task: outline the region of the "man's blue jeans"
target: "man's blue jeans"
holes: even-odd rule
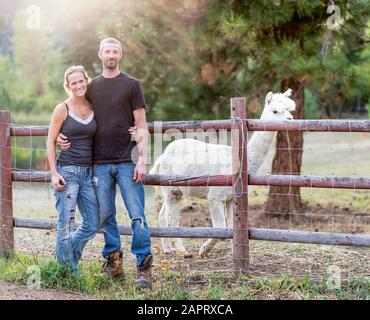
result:
[[[58,213],[57,230],[56,250],[57,260],[59,264],[65,264],[70,266],[74,272],[78,270],[78,262],[80,259],[84,248],[88,241],[94,237],[99,228],[99,215],[98,204],[94,189],[92,177],[92,167],[84,167],[73,165],[61,166],[57,165],[57,170],[63,177],[66,182],[66,189],[63,191],[55,191],[54,193],[56,200],[56,208]],[[76,204],[80,212],[82,218],[82,222],[78,229],[74,230],[74,223]]]
[[[115,204],[116,190],[116,184],[119,185],[122,198],[126,207],[131,220],[132,234],[131,252],[137,257],[137,265],[141,265],[145,257],[151,254],[151,239],[144,211],[145,202],[144,188],[142,182],[136,183],[133,179],[135,164],[127,162],[112,164],[100,164],[94,165],[94,177],[95,189],[98,200],[100,213],[100,228],[104,235],[105,241],[105,245],[102,252],[103,257],[107,259],[110,253],[121,249],[121,244],[116,217],[116,208]]]

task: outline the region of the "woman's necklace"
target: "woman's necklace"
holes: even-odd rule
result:
[[[91,112],[91,110],[90,105],[85,103],[86,101],[85,97],[81,106],[77,106],[72,104],[73,109],[72,112],[74,114],[78,117],[84,120],[85,120],[90,116]]]

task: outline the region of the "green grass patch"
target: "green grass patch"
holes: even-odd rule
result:
[[[114,281],[101,275],[101,261],[83,261],[80,266],[80,274],[74,275],[67,267],[60,267],[53,258],[41,258],[36,255],[29,256],[21,253],[11,253],[0,259],[0,279],[11,282],[33,287],[39,278],[41,288],[56,289],[70,293],[80,293],[89,295],[93,298],[113,299],[180,300],[194,299],[209,300],[235,299],[242,300],[269,299],[370,299],[370,283],[368,278],[360,276],[341,281],[339,287],[332,288],[328,283],[329,275],[325,274],[318,280],[314,280],[310,274],[305,274],[301,276],[296,276],[289,271],[283,274],[259,277],[252,277],[241,275],[237,278],[232,272],[196,272],[188,273],[183,271],[169,270],[154,268],[153,272],[154,278],[152,290],[137,290],[134,284],[135,276],[135,271],[134,267],[125,270],[125,279],[118,281]]]
[[[244,290],[244,294],[250,295],[252,292],[258,296],[262,295],[266,295],[273,297],[284,297],[289,296],[289,294],[295,293],[294,299],[341,299],[345,300],[350,299],[370,299],[369,291],[370,285],[369,279],[365,279],[364,277],[357,277],[344,281],[340,282],[339,287],[331,287],[328,281],[328,275],[325,275],[322,280],[317,282],[313,281],[309,274],[297,277],[289,273],[286,273],[280,276],[268,278],[265,277],[253,282],[247,284],[248,290]]]

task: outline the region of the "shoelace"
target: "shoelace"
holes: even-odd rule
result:
[[[103,267],[104,269],[108,267],[114,267],[114,260],[112,258],[108,258],[108,260],[104,262]]]
[[[138,270],[139,274],[145,273],[144,274],[148,272],[146,271],[150,271],[149,270],[151,266],[151,265],[146,264],[144,265],[139,266]]]

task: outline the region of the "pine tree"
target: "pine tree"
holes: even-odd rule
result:
[[[289,87],[293,89],[297,107],[294,115],[296,119],[304,119],[304,88],[309,89],[321,102],[327,113],[331,112],[328,105],[338,105],[349,96],[350,86],[359,75],[356,66],[361,64],[360,53],[365,47],[363,36],[370,10],[370,1],[335,1],[336,11],[328,15],[327,10],[333,1],[314,0],[308,1],[260,0],[238,1],[234,0],[192,1],[162,1],[148,1],[132,16],[117,17],[121,27],[115,29],[119,37],[126,43],[133,58],[127,58],[127,67],[135,69],[137,74],[141,74],[150,92],[150,100],[155,106],[154,116],[186,119],[220,117],[227,117],[229,113],[228,100],[234,96],[247,96],[250,108],[255,110],[260,101],[269,90],[282,91]],[[272,173],[289,174],[300,174],[303,145],[303,137],[301,132],[281,133],[277,137],[277,148],[273,163]],[[270,187],[270,193],[265,212],[295,213],[302,208],[299,188],[281,187]],[[328,28],[327,23],[338,28],[334,30]],[[336,25],[339,21],[338,7],[342,24]]]
[[[63,20],[59,22],[59,27],[62,28],[63,42],[62,49],[64,62],[68,65],[83,65],[91,78],[102,72],[101,71],[101,64],[98,58],[98,50],[100,41],[102,37],[98,31],[103,20],[106,19],[110,19],[111,7],[114,7],[114,0],[105,0],[103,6],[101,0],[86,0],[75,2],[69,0],[73,6],[74,10],[69,12],[67,16],[63,16]]]
[[[102,25],[102,34],[119,38],[125,46],[125,53],[121,65],[123,70],[142,80],[148,107],[148,119],[153,120],[209,119],[229,116],[228,99],[223,97],[224,88],[209,84],[202,80],[202,71],[203,63],[201,59],[196,37],[199,18],[204,9],[202,1],[164,0],[158,1],[151,0],[143,2],[139,7],[131,2],[117,2],[115,6],[116,18],[109,17]],[[215,114],[213,110],[217,110],[222,102],[226,108]]]
[[[358,54],[363,48],[362,38],[369,11],[369,2],[359,1],[336,1],[336,10],[341,9],[342,27],[336,31],[327,28],[327,22],[338,23],[338,15],[330,17],[326,11],[328,3],[320,0],[312,1],[235,1],[219,1],[211,7],[204,25],[209,27],[206,33],[213,35],[208,38],[212,41],[205,52],[209,52],[215,45],[218,57],[226,57],[238,64],[238,68],[250,76],[246,89],[253,94],[268,86],[278,88],[282,91],[289,87],[295,91],[296,108],[295,119],[304,118],[304,87],[307,86],[319,91],[329,104],[329,96],[341,92],[354,76],[354,64],[359,62]],[[273,160],[272,174],[300,174],[303,146],[303,132],[279,132],[277,136],[276,154]],[[300,189],[291,187],[270,187],[269,196],[266,207],[266,213],[292,213],[299,212],[301,208]],[[240,61],[243,53],[247,62]]]

